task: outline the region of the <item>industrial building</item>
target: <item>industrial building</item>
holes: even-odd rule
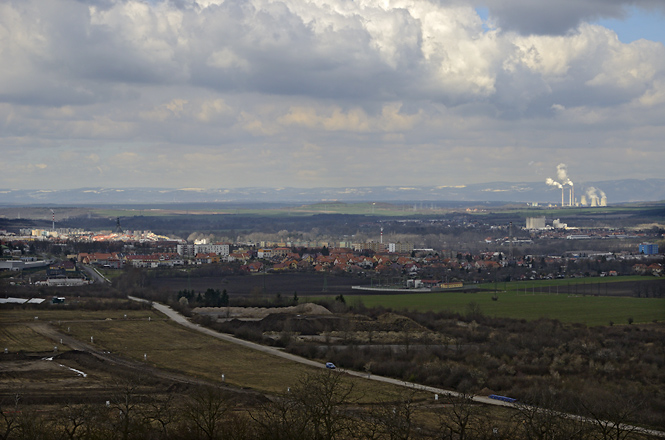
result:
[[[527,217],[526,220],[526,229],[532,230],[541,229],[545,229],[546,226],[545,221],[545,216],[542,216],[538,217]]]
[[[653,243],[641,243],[638,248],[640,254],[649,255],[653,255],[658,254],[658,245]]]

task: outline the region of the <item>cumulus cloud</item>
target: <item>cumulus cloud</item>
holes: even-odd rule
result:
[[[8,0],[0,3],[0,148],[19,151],[4,157],[15,162],[28,159],[28,151],[49,155],[52,150],[72,149],[77,154],[54,157],[47,168],[23,168],[31,179],[46,178],[79,160],[81,167],[95,165],[89,176],[109,176],[122,165],[136,167],[136,173],[126,172],[126,182],[141,185],[140,163],[148,161],[170,171],[154,171],[153,178],[177,176],[193,178],[193,173],[181,171],[200,158],[207,166],[227,164],[228,186],[245,169],[273,170],[276,160],[288,169],[287,156],[332,182],[337,168],[364,179],[379,159],[384,167],[399,170],[399,165],[444,164],[458,177],[483,161],[506,161],[503,166],[490,165],[495,180],[513,159],[546,163],[548,153],[557,164],[559,151],[577,146],[589,149],[616,148],[612,139],[639,139],[639,148],[652,162],[658,151],[648,140],[662,138],[665,97],[665,48],[661,42],[642,40],[624,45],[612,30],[588,22],[601,17],[621,17],[629,7],[662,9],[662,2],[654,0],[566,0],[549,4],[527,0],[356,0],[93,0]],[[312,173],[292,168],[293,175],[311,183]],[[19,167],[4,167],[6,182],[17,182],[20,177],[6,175]],[[475,7],[487,7],[490,22],[483,22]],[[205,186],[205,173],[199,179],[195,186]],[[193,161],[181,159],[183,149]]]

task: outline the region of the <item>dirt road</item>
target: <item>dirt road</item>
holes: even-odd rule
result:
[[[109,352],[100,350],[94,346],[80,340],[76,339],[58,331],[49,324],[40,322],[29,323],[29,325],[34,331],[52,340],[57,344],[65,345],[74,350],[85,352],[104,362],[129,369],[134,371],[167,381],[199,386],[210,385],[218,386],[221,384],[207,381],[188,376],[161,370],[145,363],[121,357]],[[256,392],[248,390],[242,390],[233,388],[234,391],[245,393],[256,394]]]

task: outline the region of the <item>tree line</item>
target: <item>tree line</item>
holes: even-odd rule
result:
[[[297,384],[282,394],[267,396],[250,405],[234,397],[233,393],[223,387],[213,385],[196,387],[186,393],[168,393],[156,397],[146,392],[144,378],[133,376],[115,379],[110,399],[102,403],[66,404],[53,409],[41,410],[23,406],[20,393],[1,402],[0,439],[89,440],[172,439],[213,440],[217,439],[320,440],[350,439],[385,440],[401,439],[482,440],[510,439],[517,440],[625,440],[646,438],[633,426],[625,424],[629,414],[639,409],[639,402],[607,402],[602,406],[586,407],[582,400],[579,408],[584,417],[572,417],[550,406],[535,406],[545,404],[553,397],[547,390],[533,396],[529,404],[521,403],[511,410],[493,408],[476,403],[470,394],[441,395],[436,401],[408,389],[392,395],[378,395],[374,403],[368,403],[343,374],[333,370],[322,370],[301,376]]]

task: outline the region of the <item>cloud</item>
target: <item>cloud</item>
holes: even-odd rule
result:
[[[659,0],[559,0],[555,2],[539,2],[531,0],[484,0],[483,4],[489,9],[490,15],[499,27],[505,30],[512,30],[525,35],[564,35],[569,31],[576,29],[580,24],[603,18],[625,18],[629,7],[638,7],[665,11],[665,5]]]
[[[252,170],[279,181],[278,167],[291,170],[295,184],[311,184],[314,170],[323,183],[373,180],[377,183],[400,177],[406,186],[440,176],[448,186],[522,171],[530,161],[546,171],[565,159],[560,152],[574,151],[590,160],[629,143],[649,169],[662,158],[660,139],[665,135],[665,45],[643,39],[624,45],[612,30],[588,22],[599,17],[621,17],[629,7],[662,8],[661,2],[607,0],[536,2],[529,0],[355,0],[177,0],[98,0],[93,2],[69,0],[7,0],[0,3],[0,142],[4,163],[0,184],[20,182],[19,165],[44,156],[48,169],[29,168],[32,182],[52,182],[59,172],[63,185],[75,185],[77,175],[66,171],[75,168],[84,182],[102,175],[111,184],[171,183],[175,175],[180,185],[206,186],[206,173],[192,173],[196,166],[223,168],[219,183],[236,187]],[[475,8],[486,6],[490,19],[484,23]],[[473,171],[483,165],[484,174]],[[376,169],[387,171],[369,176]]]

